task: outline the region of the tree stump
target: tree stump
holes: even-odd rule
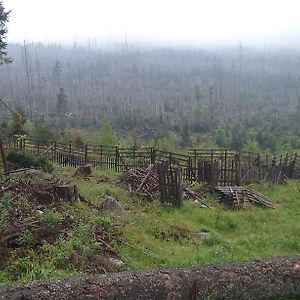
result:
[[[74,176],[76,176],[87,177],[92,175],[92,166],[90,165],[86,165],[82,166],[79,166],[76,170],[74,174]]]
[[[59,186],[54,186],[54,192],[57,198],[69,201],[76,201],[78,198],[78,190],[76,185],[61,185]]]

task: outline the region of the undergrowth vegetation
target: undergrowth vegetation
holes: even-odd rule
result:
[[[54,169],[52,164],[46,157],[38,156],[28,153],[19,149],[13,149],[8,152],[7,157],[7,161],[12,164],[17,168],[32,168],[41,169],[46,172],[50,172],[51,173]]]
[[[22,247],[11,249],[9,255],[1,252],[1,262],[0,280],[2,284],[17,281],[30,281],[38,279],[58,278],[76,274],[109,272],[114,270],[103,257],[101,245],[96,234],[100,230],[117,252],[119,257],[124,263],[120,270],[132,270],[150,268],[159,268],[205,264],[296,254],[300,252],[300,181],[290,181],[284,185],[274,185],[260,184],[252,185],[251,188],[266,195],[277,205],[277,209],[268,209],[252,206],[237,210],[228,209],[212,195],[206,201],[214,208],[210,209],[200,208],[196,203],[186,200],[180,209],[162,205],[157,201],[150,202],[135,195],[130,195],[125,187],[120,184],[118,174],[108,171],[97,171],[88,180],[83,178],[72,178],[85,201],[71,203],[61,202],[59,207],[50,206],[41,210],[30,210],[30,206],[23,198],[13,199],[9,193],[0,199],[0,234],[6,228],[9,219],[14,210],[21,205],[24,209],[24,218],[29,221],[33,219],[46,226],[49,231],[56,234],[42,238],[25,229],[17,241]],[[122,218],[107,214],[100,214],[98,207],[107,196],[115,197],[127,212],[126,217]],[[55,174],[64,180],[74,173],[74,169],[56,167]]]

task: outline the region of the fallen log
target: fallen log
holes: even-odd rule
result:
[[[66,299],[127,299],[131,300],[140,299],[240,299],[298,299],[300,295],[300,255],[288,257],[283,257],[272,259],[248,261],[217,265],[210,265],[159,270],[113,273],[102,275],[75,277],[50,281],[39,281],[27,284],[17,284],[0,288],[0,299],[17,299],[30,300],[39,299],[43,300]]]

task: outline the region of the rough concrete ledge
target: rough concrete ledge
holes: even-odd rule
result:
[[[271,259],[215,265],[210,265],[159,270],[127,272],[93,276],[73,277],[60,280],[46,281],[39,281],[28,284],[17,284],[0,288],[0,299],[45,299],[49,300],[64,299],[141,299],[149,300],[154,299],[255,299],[300,299],[300,255],[288,257],[282,257]]]

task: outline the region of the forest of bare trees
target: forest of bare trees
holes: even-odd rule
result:
[[[194,132],[210,132],[221,126],[235,128],[256,126],[272,127],[272,123],[285,124],[290,120],[299,117],[300,105],[300,54],[291,51],[267,50],[253,50],[240,45],[235,48],[207,50],[176,48],[145,48],[122,44],[107,47],[82,47],[75,44],[71,48],[58,45],[24,44],[10,44],[8,50],[15,62],[0,69],[0,87],[2,97],[13,107],[23,112],[28,119],[42,119],[57,125],[57,120],[66,119],[71,126],[96,126],[104,116],[110,119],[116,127],[128,129],[145,124],[151,127],[158,127],[163,124],[174,131],[190,130]]]

